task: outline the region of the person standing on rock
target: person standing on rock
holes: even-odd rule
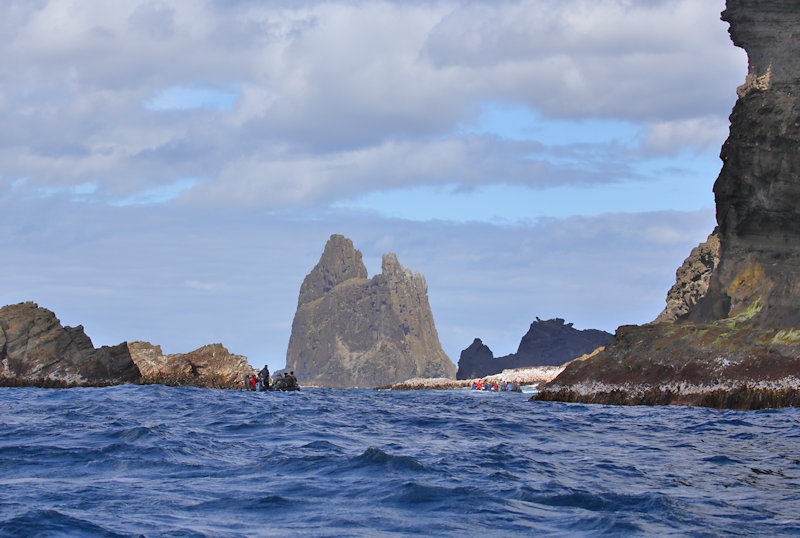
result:
[[[270,373],[267,365],[265,364],[264,368],[259,372],[259,376],[264,384],[264,390],[270,390]]]

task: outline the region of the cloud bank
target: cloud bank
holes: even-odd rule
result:
[[[727,117],[747,68],[743,51],[734,48],[719,17],[724,1],[668,0],[364,1],[138,0],[7,0],[0,5],[0,234],[0,303],[37,300],[70,324],[83,323],[98,345],[145,338],[177,353],[217,340],[258,362],[282,365],[298,289],[332,232],[351,236],[374,274],[382,252],[396,251],[401,263],[426,275],[433,311],[445,349],[452,359],[478,335],[499,355],[512,351],[534,317],[561,316],[581,327],[606,328],[655,318],[682,258],[714,228],[711,186],[719,169],[718,150],[727,133]]]

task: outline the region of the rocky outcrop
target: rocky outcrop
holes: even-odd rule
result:
[[[543,320],[537,317],[521,340],[516,353],[494,358],[492,351],[477,337],[470,346],[461,352],[456,379],[467,379],[496,374],[508,369],[538,366],[560,366],[575,358],[588,353],[603,345],[613,336],[609,333],[595,329],[579,330],[574,328],[572,323],[565,323],[564,319],[558,318]]]
[[[3,384],[54,386],[85,386],[118,384],[139,381],[141,377],[140,371],[131,358],[126,344],[110,347],[105,346],[96,349],[82,327],[63,327],[53,312],[31,302],[0,307],[0,376]]]
[[[729,0],[721,18],[729,23],[732,42],[747,51],[749,63],[747,79],[737,92],[739,97],[731,115],[730,134],[721,151],[723,165],[715,185],[720,259],[711,272],[707,291],[693,305],[686,303],[686,314],[666,315],[653,325],[620,327],[605,351],[591,360],[570,364],[537,398],[616,403],[639,401],[666,403],[696,403],[706,401],[711,393],[718,402],[742,401],[741,394],[754,394],[769,401],[790,402],[794,399],[765,397],[763,391],[795,391],[800,385],[800,183],[800,34],[796,30],[800,14],[800,4],[794,0]],[[737,397],[718,397],[727,392]]]
[[[691,310],[707,293],[711,276],[719,261],[720,242],[716,229],[705,241],[693,249],[676,273],[676,282],[668,292],[666,301],[667,306],[652,323],[662,323],[673,322],[686,316]]]
[[[204,346],[194,351],[184,354],[163,354],[160,346],[145,342],[138,341],[127,344],[131,357],[141,371],[143,383],[160,383],[172,385],[186,385],[221,388],[242,388],[245,375],[253,375],[257,372],[248,363],[246,357],[232,354],[219,343]]]
[[[372,387],[391,384],[414,377],[455,377],[455,367],[442,350],[428,301],[426,281],[420,273],[413,273],[399,263],[395,254],[384,254],[382,262],[382,273],[369,279],[359,251],[354,248],[352,241],[340,235],[332,235],[326,245],[320,261],[302,283],[287,354],[286,370],[293,370],[302,384],[332,387]]]

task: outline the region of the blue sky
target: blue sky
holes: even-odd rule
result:
[[[719,15],[723,1],[669,0],[462,1],[280,2],[42,0],[36,3],[13,0],[0,5],[3,65],[0,75],[0,236],[6,260],[0,269],[0,304],[32,300],[54,311],[66,325],[83,324],[96,345],[147,339],[174,354],[218,341],[257,364],[283,365],[299,287],[332,233],[346,234],[361,249],[371,275],[379,271],[381,254],[394,251],[402,264],[425,275],[440,340],[452,360],[478,336],[499,355],[513,351],[534,317],[563,317],[580,327],[613,330],[620,324],[646,322],[658,315],[679,263],[714,227],[713,183],[720,169],[719,150],[727,134],[729,114],[747,67],[746,54],[732,45]]]

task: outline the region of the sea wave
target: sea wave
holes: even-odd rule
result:
[[[470,391],[376,391],[317,389],[293,393],[259,393],[162,386],[124,386],[86,389],[3,388],[0,397],[0,536],[41,535],[109,536],[122,535],[346,535],[431,534],[435,535],[624,534],[800,534],[800,409],[740,412],[678,407],[614,407],[527,401],[527,396],[513,392],[475,395]]]

